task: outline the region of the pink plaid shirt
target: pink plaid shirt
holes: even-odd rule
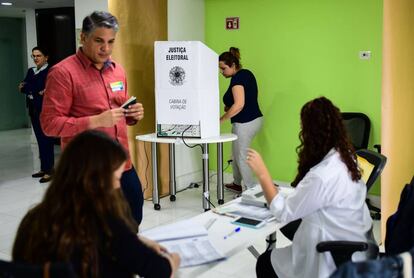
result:
[[[62,150],[74,136],[88,128],[91,116],[99,114],[107,110],[120,107],[128,98],[127,89],[127,83],[124,69],[118,64],[113,61],[108,61],[102,70],[98,70],[89,59],[85,56],[80,48],[75,55],[70,56],[51,68],[48,75],[44,96],[42,112],[40,118],[43,131],[49,136],[61,137],[61,145]],[[122,119],[117,124],[112,127],[106,128],[97,128],[103,131],[116,140],[129,152],[126,124],[134,124],[137,122],[133,121],[127,123],[127,119]],[[129,169],[133,166],[129,158],[125,170]]]

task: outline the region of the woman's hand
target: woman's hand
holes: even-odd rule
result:
[[[246,162],[259,179],[260,179],[260,176],[267,173],[268,171],[261,156],[258,152],[253,149],[248,149],[247,153]]]
[[[267,168],[264,163],[262,158],[258,152],[252,149],[248,149],[246,160],[246,162],[255,174],[257,177],[263,190],[266,199],[269,205],[271,203],[274,197],[278,194],[278,190],[276,186],[274,186],[273,181]]]
[[[165,253],[165,255],[164,256],[169,260],[171,267],[172,270],[171,275],[170,277],[172,278],[178,269],[180,265],[180,255],[179,257],[178,253]]]
[[[166,253],[168,253],[167,249],[158,243],[154,241],[149,239],[142,236],[139,236],[139,238],[144,244],[145,245],[149,248],[155,251],[157,254],[162,255]]]
[[[139,235],[139,239],[149,248],[153,250],[158,254],[161,256],[165,257],[169,262],[172,270],[171,275],[173,278],[175,273],[178,269],[180,264],[180,258],[178,254],[179,253],[169,253],[167,249],[163,246],[154,241]]]

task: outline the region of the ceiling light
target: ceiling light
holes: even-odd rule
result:
[[[1,2],[1,5],[5,6],[9,6],[14,5],[10,2]]]

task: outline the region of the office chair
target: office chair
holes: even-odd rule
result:
[[[363,149],[368,149],[368,144],[371,126],[370,120],[365,114],[357,112],[343,112],[341,113],[343,120],[344,124],[351,142],[356,150]]]
[[[364,149],[368,149],[368,144],[371,126],[371,122],[367,115],[359,112],[342,112],[341,114],[344,122],[345,127],[347,131],[348,135],[355,150]],[[377,150],[377,152],[381,153],[381,144],[376,144],[372,146]]]
[[[366,184],[367,188],[367,193],[380,175],[385,166],[387,159],[386,157],[379,153],[365,149],[361,149],[356,151],[357,156],[359,165],[362,171],[362,177]],[[374,220],[379,220],[381,217],[380,209],[372,205],[369,199],[366,199],[367,206],[371,212],[371,215]]]
[[[44,265],[34,265],[23,263],[11,262],[7,262],[0,259],[0,278],[24,278],[28,277],[35,278],[73,278],[77,277],[70,263],[47,263]]]
[[[360,149],[356,151],[357,156],[364,159],[371,165],[374,167],[370,170],[362,168],[362,172],[363,180],[365,175],[365,181],[366,179],[367,193],[380,175],[387,161],[387,158],[381,154],[377,152],[372,151],[365,149]],[[364,163],[363,165],[359,159],[359,165],[363,167]],[[367,171],[369,172],[364,172]]]

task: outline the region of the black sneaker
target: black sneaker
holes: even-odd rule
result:
[[[31,175],[33,176],[31,177],[36,178],[40,178],[44,176],[45,174],[45,172],[41,171],[38,172]]]

